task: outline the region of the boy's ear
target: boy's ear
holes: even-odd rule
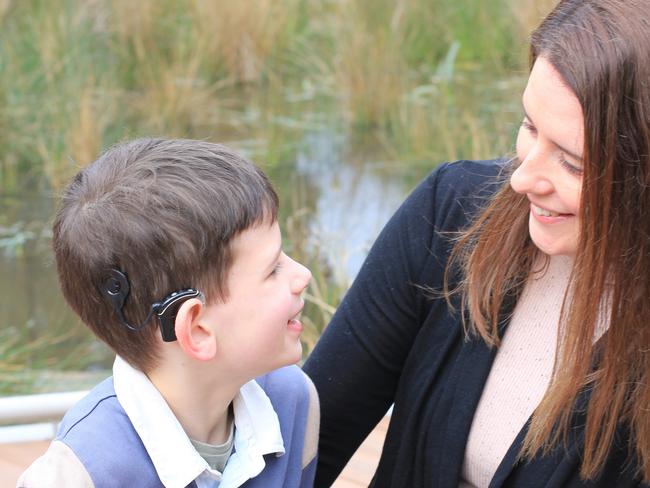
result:
[[[217,350],[215,334],[210,328],[202,324],[199,319],[204,311],[205,306],[201,300],[194,298],[184,302],[179,308],[175,320],[175,331],[178,343],[184,352],[191,358],[202,361],[208,361],[214,358]]]

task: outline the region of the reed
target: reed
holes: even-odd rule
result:
[[[75,373],[79,386],[72,386],[66,379],[66,373],[85,371],[92,365],[96,365],[98,357],[107,356],[106,347],[99,347],[95,339],[87,331],[71,330],[58,334],[50,333],[40,334],[36,337],[30,336],[30,328],[27,324],[20,327],[5,327],[0,333],[0,395],[20,394],[78,388],[87,388],[96,383],[100,376],[107,376],[105,368],[100,375],[91,375],[87,378]],[[53,376],[56,370],[59,379],[57,384],[52,384],[52,378],[45,382],[44,377]]]
[[[152,133],[187,137],[215,134],[215,125],[223,126],[222,113],[234,86],[248,85],[263,94],[275,85],[277,93],[307,81],[333,100],[354,130],[382,130],[387,140],[407,133],[414,157],[429,157],[431,149],[420,145],[434,133],[447,131],[443,124],[433,124],[407,100],[412,92],[441,75],[450,80],[479,65],[488,76],[503,76],[514,67],[525,67],[522,53],[526,32],[553,3],[549,0],[443,1],[335,0],[326,3],[313,0],[234,2],[226,0],[111,0],[107,2],[64,0],[14,2],[5,0],[0,5],[0,77],[1,171],[3,183],[17,184],[23,174],[40,177],[51,187],[58,188],[76,166],[89,160],[102,147],[129,136]],[[445,123],[458,125],[448,131],[450,137],[471,132],[471,141],[491,139],[488,133],[479,134],[482,124],[468,112]],[[453,147],[446,147],[446,154],[458,153]],[[248,89],[235,97],[247,96]]]
[[[46,183],[55,188],[61,185],[75,168],[73,158],[77,156],[81,143],[100,122],[94,115],[97,104],[88,79],[112,79],[97,69],[95,61],[101,46],[94,38],[93,24],[89,22],[83,4],[75,12],[72,4],[63,0],[54,0],[50,2],[15,2],[5,16],[0,37],[0,55],[3,65],[0,75],[4,103],[1,109],[3,124],[2,165],[6,167],[12,164],[20,174],[40,177]],[[97,147],[97,142],[88,139],[82,144]],[[100,134],[94,137],[95,141],[104,135]],[[95,113],[107,113],[102,110]]]
[[[558,2],[558,0],[527,0],[522,2],[514,0],[510,2],[510,13],[515,21],[515,27],[518,29],[521,36],[526,36],[536,28],[544,17],[547,15]]]
[[[306,134],[325,130],[350,141],[350,152],[364,151],[348,159],[352,165],[371,159],[405,166],[409,186],[438,161],[462,158],[484,158],[504,154],[512,148],[515,128],[520,117],[519,99],[526,72],[526,35],[555,2],[551,0],[329,0],[235,1],[227,0],[0,0],[0,184],[3,192],[19,193],[24,186],[37,187],[49,192],[58,190],[80,166],[95,158],[101,149],[119,140],[141,135],[205,138],[227,143],[247,153],[272,174],[296,159],[300,150],[311,143]],[[317,196],[305,181],[295,181],[291,189],[295,199],[281,214],[289,253],[311,268],[314,277],[306,295],[304,349],[309,351],[323,330],[349,284],[346,276],[323,256],[323,243],[310,233],[308,218]],[[40,339],[18,334],[20,341],[0,345],[0,371],[12,372],[22,363],[34,368],[85,367],[86,363],[56,365],[56,357],[45,350],[47,340],[57,352],[57,338]],[[78,338],[80,355],[93,357],[91,335]],[[19,372],[5,384],[18,384]]]
[[[391,113],[396,109],[407,82],[407,67],[403,52],[399,47],[401,37],[400,20],[404,2],[400,1],[391,6],[392,2],[381,0],[372,3],[356,0],[338,1],[335,18],[332,25],[337,43],[337,51],[334,65],[336,84],[342,91],[341,97],[346,105],[348,115],[355,125],[366,126],[382,126],[389,122]]]
[[[259,0],[252,4],[248,2],[194,0],[189,3],[197,49],[202,51],[206,60],[211,60],[216,72],[221,67],[229,77],[240,83],[255,83],[270,77],[277,76],[274,56],[279,52],[285,50],[299,30],[301,1],[297,0],[287,0],[280,2],[269,0]]]
[[[71,115],[71,121],[66,136],[66,144],[72,160],[81,164],[86,164],[95,158],[101,149],[106,128],[114,117],[114,107],[106,98],[96,93],[96,86],[94,78],[90,76],[80,94]]]
[[[297,195],[292,203],[293,211],[286,219],[283,226],[287,244],[285,248],[292,257],[309,268],[312,273],[312,278],[304,295],[305,305],[301,316],[305,328],[301,338],[304,345],[303,355],[306,357],[313,348],[320,336],[332,317],[350,283],[341,269],[335,267],[342,266],[345,261],[345,256],[339,256],[336,264],[332,264],[327,258],[323,252],[324,243],[314,238],[308,227],[310,213],[307,207],[298,207],[294,206],[305,197]]]
[[[519,96],[513,97],[512,93],[521,93],[525,85],[525,76],[514,76],[509,79],[495,82],[483,79],[480,72],[448,81],[435,80],[417,87],[404,100],[390,130],[383,137],[385,150],[392,158],[415,162],[450,161],[458,159],[482,159],[499,156],[512,151],[517,128],[522,116]]]

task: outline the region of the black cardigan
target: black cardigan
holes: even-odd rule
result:
[[[322,414],[316,487],[330,486],[356,449],[394,402],[394,408],[380,461],[371,486],[378,487],[458,487],[469,429],[495,354],[481,339],[465,337],[458,314],[451,311],[444,299],[431,292],[442,290],[444,272],[455,231],[465,228],[504,181],[503,164],[497,161],[476,162],[464,161],[441,166],[426,178],[402,205],[383,230],[371,250],[356,279],[304,367],[319,391]],[[583,439],[585,393],[576,410],[568,445],[556,448],[550,455],[527,462],[516,461],[526,431],[524,426],[498,468],[489,487],[624,487],[643,486],[635,473],[637,465],[635,458],[628,459],[628,432],[622,427],[599,479],[589,483],[579,478],[580,453]],[[512,299],[504,308],[504,318],[515,304]],[[501,326],[504,332],[508,324],[504,319]]]

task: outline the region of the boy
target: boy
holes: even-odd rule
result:
[[[315,388],[295,364],[301,357],[301,294],[311,278],[310,271],[283,253],[277,220],[278,198],[262,171],[224,146],[200,141],[145,139],[113,147],[75,177],[65,192],[53,228],[53,245],[60,282],[66,300],[93,332],[117,353],[112,377],[101,383],[67,413],[49,450],[32,464],[17,483],[21,487],[250,487],[305,487],[313,484],[319,417]]]

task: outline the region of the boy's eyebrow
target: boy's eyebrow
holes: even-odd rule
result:
[[[557,147],[563,152],[567,154],[569,156],[577,161],[582,162],[582,157],[577,155],[573,152],[566,149],[555,142],[554,142]],[[527,118],[533,126],[537,126],[536,125],[532,119],[527,113],[525,109],[525,108],[522,107],[524,114],[525,118]]]
[[[282,252],[282,247],[280,246],[277,251],[273,258],[270,262],[266,269],[266,272],[270,272],[271,269],[274,268]]]

